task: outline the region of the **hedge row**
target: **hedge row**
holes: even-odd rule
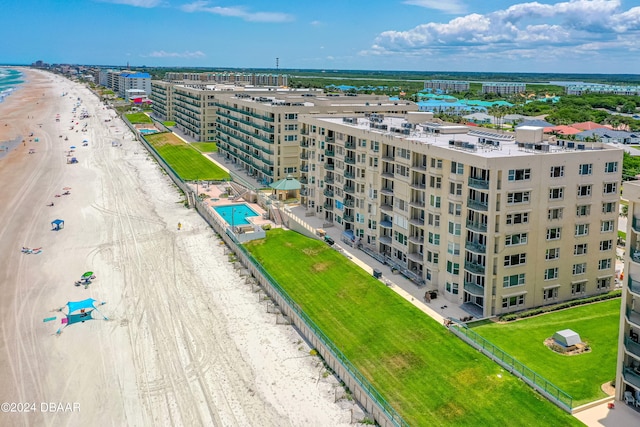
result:
[[[576,306],[583,305],[591,303],[610,299],[620,297],[623,291],[619,290],[615,290],[608,293],[586,298],[573,300],[557,304],[546,306],[536,308],[515,313],[506,314],[499,317],[499,321],[507,322],[538,315],[554,311],[570,308]]]

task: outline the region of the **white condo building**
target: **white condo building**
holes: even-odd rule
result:
[[[315,215],[343,230],[343,239],[396,269],[427,290],[435,290],[448,301],[460,305],[476,317],[487,317],[609,291],[614,283],[618,211],[622,158],[622,150],[601,143],[543,142],[543,128],[520,127],[515,135],[471,130],[464,126],[433,123],[429,113],[409,113],[404,117],[378,114],[341,116],[300,115],[301,139],[302,204]]]

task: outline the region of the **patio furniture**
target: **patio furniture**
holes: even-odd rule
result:
[[[636,401],[632,394],[633,393],[629,391],[625,391],[624,394],[624,400],[626,404],[635,406],[636,405]]]

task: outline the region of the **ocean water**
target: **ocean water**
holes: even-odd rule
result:
[[[11,68],[0,67],[0,102],[2,102],[6,96],[10,94],[16,87],[24,82],[24,78],[23,74],[19,71]]]

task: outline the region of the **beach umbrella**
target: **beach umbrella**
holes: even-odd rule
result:
[[[81,142],[89,142],[87,141],[89,140],[85,139]]]
[[[74,149],[77,147],[75,146],[71,146],[70,149]]]
[[[93,272],[92,271],[88,271],[86,272],[80,277],[85,278],[91,278],[93,276]]]

